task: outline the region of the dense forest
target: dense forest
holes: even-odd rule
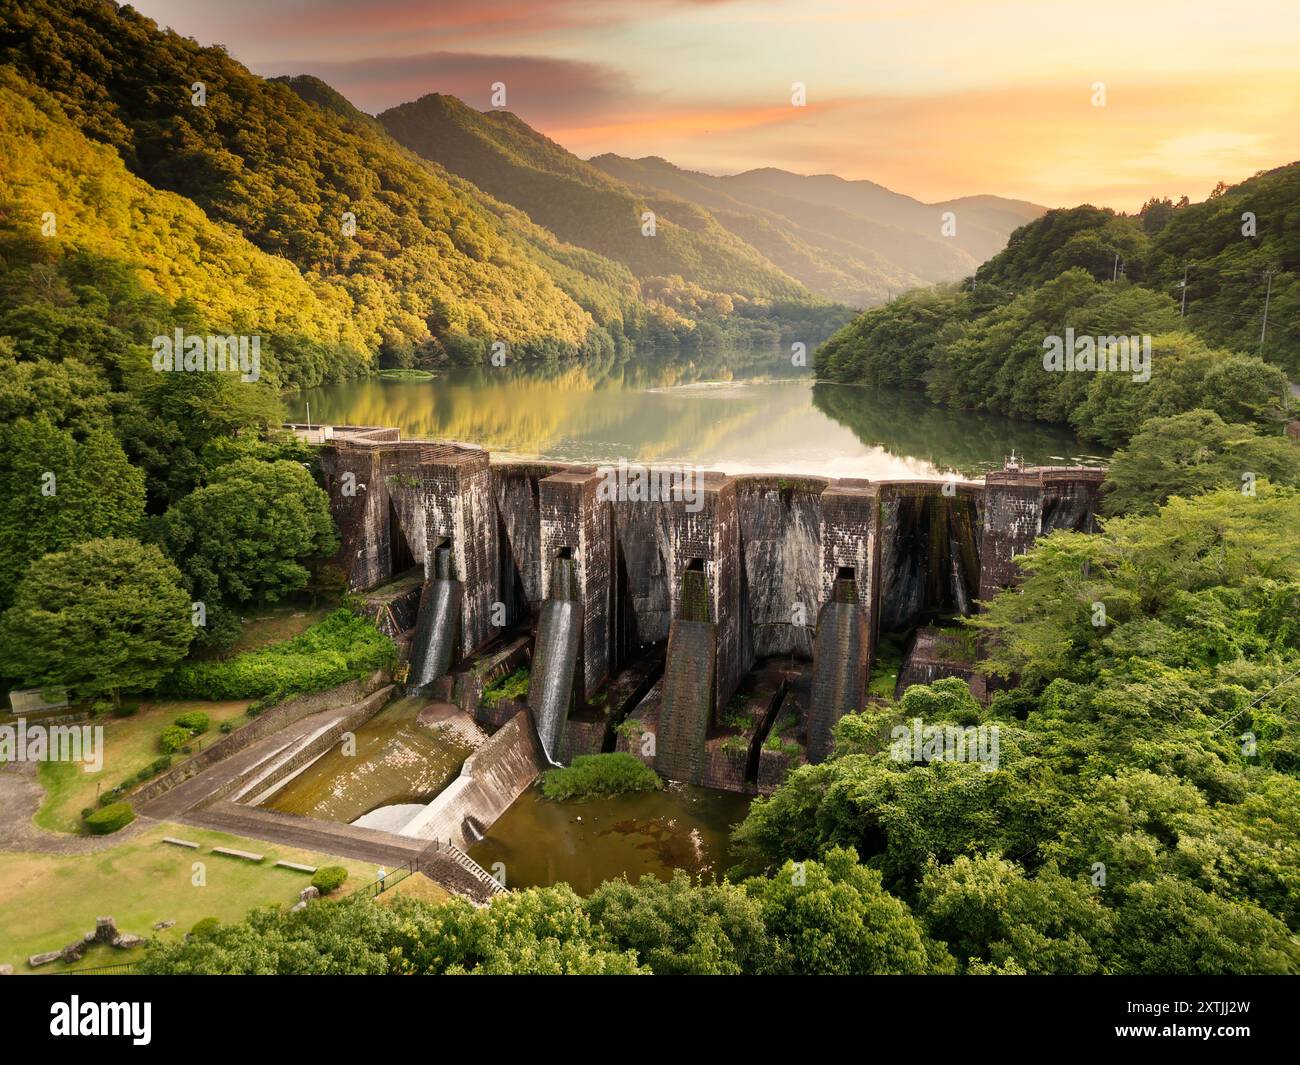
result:
[[[1199,205],[1152,199],[1135,217],[1087,206],[1052,212],[1014,232],[1008,246],[961,284],[912,293],[865,313],[816,352],[817,375],[825,380],[921,388],[936,402],[1073,425],[1084,437],[1118,447],[1149,417],[1206,407],[1229,421],[1276,425],[1288,398],[1287,378],[1300,376],[1300,164],[1292,164],[1217,191]],[[1152,337],[1152,376],[1146,383],[1118,373],[1044,373],[1044,337],[1063,334],[1068,326],[1077,334]]]
[[[288,292],[273,292],[250,306],[231,296],[218,296],[197,276],[167,278],[199,305],[227,303],[210,313],[213,329],[264,329],[284,349],[277,363],[281,385],[307,386],[355,374],[376,358],[383,367],[483,361],[497,341],[518,357],[586,355],[641,345],[671,347],[802,339],[811,346],[849,318],[846,310],[821,299],[723,230],[700,234],[669,224],[654,241],[641,236],[641,216],[630,199],[624,216],[600,218],[646,257],[639,271],[553,231],[461,177],[402,148],[373,120],[315,78],[257,78],[219,48],[204,48],[109,0],[40,0],[0,12],[0,66],[12,69],[5,85],[55,124],[68,123],[92,142],[109,146],[129,175],[198,206],[227,245],[236,234],[266,255],[234,273],[256,282],[270,270],[283,287],[314,291],[295,332],[270,312]],[[26,192],[27,211],[6,211],[5,228],[20,244],[52,239],[40,230],[42,215],[115,197],[116,188],[80,172],[77,157],[65,155],[58,188],[27,188],[6,172],[4,192]],[[174,201],[141,202],[126,234],[118,226],[116,240],[133,240],[143,255],[126,257],[150,289],[169,272]],[[67,248],[108,243],[124,215],[102,221],[80,215],[54,237]],[[111,169],[114,160],[100,151],[93,161]],[[77,193],[66,206],[54,193]],[[30,149],[26,135],[11,151]]]
[[[294,913],[266,910],[173,946],[156,946],[142,968],[152,973],[815,973],[1120,974],[1297,973],[1300,967],[1300,744],[1297,740],[1300,662],[1300,492],[1262,484],[1251,498],[1232,487],[1169,502],[1151,515],[1111,520],[1102,535],[1055,532],[1024,556],[1022,594],[999,596],[976,624],[990,649],[985,668],[1005,684],[986,707],[956,678],[910,687],[899,700],[841,718],[831,759],[795,769],[770,798],[756,800],[734,835],[744,861],[723,881],[609,881],[583,899],[565,885],[514,891],[480,910],[461,900],[438,907],[401,898],[389,907],[364,897]],[[970,762],[898,760],[888,749],[891,726],[917,718],[940,725],[998,727],[1001,759],[996,773]],[[1107,605],[1107,624],[1093,625],[1097,601]]]

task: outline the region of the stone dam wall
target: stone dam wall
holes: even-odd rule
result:
[[[535,622],[547,600],[572,598],[581,604],[582,624],[573,687],[578,707],[652,646],[673,645],[664,668],[662,735],[656,761],[669,777],[698,778],[701,736],[717,728],[744,675],[768,658],[812,659],[816,712],[809,715],[802,742],[819,757],[829,748],[829,731],[844,712],[861,707],[880,632],[909,632],[938,620],[967,614],[1017,579],[1015,558],[1052,529],[1093,530],[1103,469],[1007,467],[973,482],[887,481],[702,473],[689,491],[647,497],[626,482],[614,493],[606,469],[553,463],[492,463],[486,451],[458,443],[404,440],[387,427],[316,427],[326,484],[343,542],[336,560],[354,591],[365,592],[416,566],[430,579],[433,557],[450,557],[462,599],[455,662],[476,654],[501,635]],[[818,626],[834,598],[839,632],[819,642]],[[553,589],[556,560],[563,560],[573,588]]]

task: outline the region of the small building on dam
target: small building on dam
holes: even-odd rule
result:
[[[292,429],[319,446],[322,471],[342,540],[336,564],[404,650],[407,684],[458,704],[487,726],[499,724],[518,710],[483,697],[495,681],[528,669],[527,702],[545,758],[560,765],[581,754],[626,749],[671,779],[740,791],[769,791],[793,765],[827,757],[836,721],[872,698],[944,676],[972,676],[973,644],[955,622],[1016,579],[1015,557],[1053,529],[1093,531],[1103,469],[1008,466],[977,481],[877,481],[496,461],[482,448],[450,442],[405,440],[392,428],[294,425]]]

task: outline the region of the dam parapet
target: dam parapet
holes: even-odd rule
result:
[[[629,493],[607,467],[545,462],[492,462],[487,450],[455,442],[403,441],[395,429],[293,426],[319,445],[326,484],[342,544],[336,562],[354,593],[392,585],[405,574],[419,579],[421,603],[384,615],[392,626],[416,613],[411,669],[445,693],[486,726],[525,706],[523,701],[486,705],[483,688],[511,670],[530,669],[528,705],[547,760],[566,763],[579,754],[629,749],[671,779],[755,791],[790,764],[827,757],[838,718],[892,692],[871,684],[880,653],[902,680],[971,673],[965,643],[942,635],[1019,577],[1015,558],[1053,529],[1094,530],[1104,470],[1084,467],[1005,468],[972,481],[875,481],[676,470],[663,476],[673,492]],[[764,688],[751,680],[764,671],[774,679]],[[963,661],[943,658],[956,647]],[[692,491],[677,493],[685,476]]]

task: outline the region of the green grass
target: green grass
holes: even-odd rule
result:
[[[211,730],[193,741],[192,751],[207,746],[222,737],[217,728],[221,722],[230,720],[243,725],[247,700],[212,702],[189,700],[142,701],[138,713],[128,718],[104,717],[92,723],[104,727],[103,769],[98,772],[86,772],[82,764],[47,761],[38,765],[38,778],[47,795],[34,819],[37,825],[50,831],[84,833],[81,815],[82,808],[96,807],[99,793],[108,791],[162,756],[158,741],[160,734],[182,713],[199,709],[210,717]],[[178,754],[172,764],[179,764],[186,756]]]
[[[199,920],[213,915],[225,923],[240,920],[250,908],[267,905],[292,905],[311,875],[273,866],[279,858],[315,866],[344,865],[350,876],[338,894],[339,898],[373,880],[376,872],[371,864],[312,853],[187,826],[160,824],[138,837],[100,852],[71,855],[0,853],[0,909],[7,917],[0,925],[0,962],[13,963],[17,972],[30,972],[25,961],[30,954],[62,948],[95,926],[96,916],[113,915],[120,930],[170,941],[178,940]],[[88,952],[81,965],[117,964],[140,957],[140,952],[97,947]],[[215,845],[265,854],[259,865],[210,853]],[[202,844],[197,851],[160,842],[167,834]],[[435,884],[415,884],[407,891],[446,896]],[[194,886],[196,862],[204,864],[205,886]],[[173,919],[177,925],[155,934],[153,923]],[[58,961],[37,971],[43,973],[68,968]]]
[[[321,621],[332,612],[333,607],[323,606],[310,610],[298,604],[267,608],[244,618],[239,637],[229,650],[236,653],[257,649],[292,639]]]
[[[183,697],[254,698],[273,697],[279,700],[295,694],[325,690],[391,664],[397,651],[391,639],[376,629],[370,620],[340,608],[292,639],[244,652],[222,661],[183,662],[161,686],[165,692]]]

